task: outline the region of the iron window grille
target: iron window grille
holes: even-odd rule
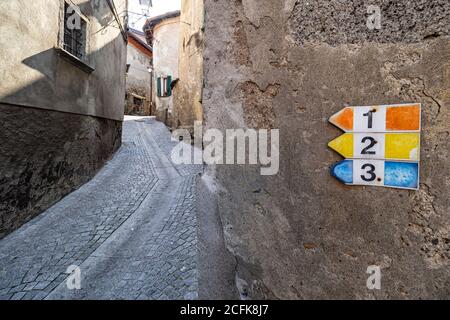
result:
[[[85,20],[75,11],[69,10],[70,6],[67,2],[65,2],[64,19],[64,35],[63,48],[68,52],[76,57],[81,60],[85,60],[86,44],[86,32],[87,24]],[[69,23],[69,19],[73,19],[73,15],[77,15],[80,22],[79,29],[77,26],[73,26]]]

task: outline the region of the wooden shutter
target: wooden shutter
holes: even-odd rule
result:
[[[172,86],[171,88],[172,80],[172,76],[167,76],[167,96],[171,96],[172,94]]]
[[[160,97],[161,97],[161,77],[158,77],[157,80],[157,96]]]

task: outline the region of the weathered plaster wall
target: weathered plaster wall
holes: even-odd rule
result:
[[[151,94],[152,74],[147,70],[151,65],[151,58],[137,49],[130,43],[128,46],[127,60],[127,64],[130,64],[130,68],[126,80],[126,90],[129,95],[133,93],[146,98],[146,99],[142,107],[138,108],[132,104],[132,97],[130,97],[131,102],[127,105],[126,114],[138,114],[146,116],[151,115]]]
[[[127,80],[127,86],[136,86],[144,88],[148,91],[150,91],[150,77],[151,73],[147,70],[151,65],[151,59],[146,55],[142,53],[132,45],[129,45],[128,48],[127,60],[127,64],[131,65],[128,73]]]
[[[203,0],[184,0],[181,2],[180,29],[180,34],[179,81],[176,86],[174,94],[173,126],[177,128],[181,127],[193,130],[194,121],[203,121],[202,103],[203,83],[203,47],[204,9]]]
[[[12,231],[50,206],[67,194],[89,180],[121,144],[121,132],[124,109],[126,54],[126,42],[119,31],[106,1],[93,1],[81,0],[73,1],[89,19],[89,36],[88,63],[96,69],[89,74],[61,57],[55,48],[58,44],[62,0],[39,0],[33,1],[17,0],[0,2],[0,100],[0,238]],[[118,11],[126,9],[126,0],[114,0]]]
[[[117,150],[121,143],[121,133],[122,123],[118,121],[60,112],[0,104],[0,238],[4,236],[52,205],[62,197],[88,181],[102,166],[107,159]]]
[[[179,43],[180,21],[180,17],[174,17],[162,21],[155,26],[153,32],[153,65],[154,69],[153,90],[153,95],[156,107],[155,114],[158,120],[165,122],[170,121],[173,105],[173,95],[169,97],[157,97],[157,78],[164,76],[172,76],[172,80],[175,80],[179,78]]]
[[[213,179],[217,193],[217,212],[221,219],[227,248],[236,257],[236,284],[242,298],[292,298],[296,299],[339,298],[369,299],[374,298],[450,298],[450,292],[450,160],[450,90],[450,4],[446,0],[382,1],[318,1],[294,0],[276,1],[266,0],[218,1],[206,0],[204,117],[206,128],[267,127],[280,128],[280,172],[276,176],[262,177],[256,166],[221,166],[210,168],[204,179]],[[326,147],[328,142],[342,133],[328,122],[328,117],[347,105],[367,105],[421,102],[423,106],[421,185],[418,192],[392,189],[344,186],[330,176],[330,166],[342,158]],[[380,4],[382,13],[382,29],[370,31],[366,27],[367,5]],[[367,268],[370,264],[382,266],[382,289],[373,291],[366,288]]]
[[[60,26],[61,0],[15,0],[15,1],[0,1],[0,69],[2,73],[2,80],[0,84],[0,102],[24,106],[96,116],[122,121],[124,112],[126,44],[118,28],[113,15],[106,1],[77,0],[72,2],[79,6],[83,14],[89,18],[89,41],[88,56],[89,64],[96,69],[92,74],[88,74],[60,57],[54,48],[58,46]],[[114,0],[118,12],[126,11],[126,0]]]

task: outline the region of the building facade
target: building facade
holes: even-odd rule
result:
[[[174,105],[172,119],[172,126],[175,128],[184,128],[193,132],[194,122],[203,120],[202,100],[203,88],[203,57],[204,35],[204,7],[203,0],[181,0],[180,29],[179,62],[179,80],[176,85],[174,92]]]
[[[163,122],[171,126],[174,102],[173,95],[174,87],[179,78],[179,46],[180,24],[180,11],[174,11],[148,19],[144,27],[144,32],[146,33],[147,41],[152,47],[153,51],[153,102],[154,104],[152,114],[156,116],[158,120]]]
[[[128,32],[127,65],[126,92],[125,114],[130,115],[136,115],[147,116],[151,115],[152,95],[151,84],[152,86],[152,51],[151,47],[147,45],[144,33],[130,28]]]
[[[127,36],[123,13],[127,8],[127,0],[86,1],[76,0],[17,0],[0,2],[0,71],[2,78],[0,85],[0,142],[0,237],[10,232],[41,212],[90,179],[121,144],[121,132],[124,108]]]

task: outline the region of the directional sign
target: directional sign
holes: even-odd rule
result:
[[[416,190],[419,186],[419,164],[416,162],[399,162],[379,160],[358,160],[344,160],[334,165],[332,169],[332,174],[340,181],[348,185],[358,185],[381,186]]]
[[[347,107],[337,113],[330,118],[330,122],[339,128],[346,132],[412,132],[419,132],[421,129],[421,104],[409,104],[407,105],[388,105],[380,106],[358,107]]]
[[[380,186],[408,189],[419,189],[420,132],[421,128],[421,104],[408,104],[404,105],[390,105],[359,107],[347,107],[332,116],[329,121],[347,133],[331,141],[328,146],[343,156],[353,160],[343,160],[332,167],[332,175],[342,182],[349,185],[357,185]]]
[[[420,133],[346,133],[337,138],[329,143],[329,147],[336,151],[346,158],[382,159],[406,160],[417,161],[419,160],[420,147]]]

